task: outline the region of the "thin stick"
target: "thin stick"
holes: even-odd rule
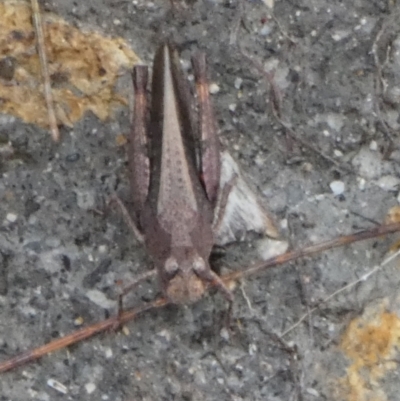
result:
[[[314,307],[308,311],[295,323],[279,335],[280,337],[284,337],[298,326],[308,317],[315,311],[320,308],[320,306],[344,291],[349,289],[353,287],[361,282],[366,281],[370,277],[375,274],[384,267],[400,255],[400,250],[399,250],[385,259],[382,263],[373,267],[370,271],[363,275],[358,279],[340,288],[332,293],[321,301],[319,305]]]
[[[25,352],[0,364],[0,373],[10,370],[36,360],[47,354],[84,340],[107,330],[116,328],[115,327],[134,319],[148,310],[153,309],[160,308],[168,304],[168,301],[164,298],[159,298],[146,305],[123,312],[119,315],[97,323],[74,332],[70,334],[50,342],[33,350]]]
[[[23,353],[0,364],[0,373],[13,369],[35,360],[49,353],[63,348],[81,341],[134,319],[145,312],[152,309],[160,308],[169,304],[168,300],[164,298],[159,298],[142,307],[130,309],[120,314],[120,315],[92,325],[77,331],[30,351]],[[354,243],[360,241],[374,238],[400,231],[400,223],[392,223],[394,224],[383,225],[357,233],[339,237],[332,240],[325,241],[318,244],[312,245],[299,250],[291,251],[252,266],[243,271],[239,271],[228,274],[221,277],[222,281],[227,284],[232,281],[237,280],[252,275],[257,274],[269,268],[274,267],[299,258],[314,255],[323,251]]]
[[[45,44],[43,31],[43,27],[41,19],[40,8],[39,10],[38,0],[31,0],[32,11],[37,41],[37,45],[40,62],[43,81],[44,89],[44,94],[47,107],[49,123],[50,127],[51,135],[54,142],[58,142],[60,138],[56,117],[54,109],[54,103],[51,89],[50,80],[50,76],[48,66],[48,62],[46,53],[45,48]]]
[[[285,253],[256,264],[243,271],[238,271],[227,274],[222,278],[225,282],[237,280],[248,276],[257,274],[269,268],[281,265],[288,262],[301,258],[317,254],[327,250],[332,249],[364,240],[378,237],[400,231],[400,223],[393,223],[391,224],[383,225],[353,234],[338,237],[334,239],[321,242],[317,244],[306,247],[302,249],[291,251]]]

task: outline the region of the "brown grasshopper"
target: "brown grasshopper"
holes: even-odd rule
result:
[[[203,296],[207,283],[216,285],[231,303],[233,295],[218,275],[211,269],[208,261],[214,242],[214,234],[221,218],[230,188],[229,183],[220,191],[220,150],[206,77],[206,63],[204,54],[197,54],[192,60],[195,76],[199,108],[197,125],[193,113],[193,102],[187,82],[181,69],[177,53],[170,44],[163,44],[156,53],[153,66],[151,107],[148,119],[146,90],[148,73],[146,66],[135,66],[133,73],[135,94],[134,117],[130,139],[129,154],[132,193],[136,227],[140,233],[138,237],[144,242],[155,264],[164,294],[171,303],[182,304],[194,302]]]

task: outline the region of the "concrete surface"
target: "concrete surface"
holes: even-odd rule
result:
[[[276,1],[272,14],[263,1],[205,0],[177,2],[175,12],[166,0],[144,1],[89,0],[84,2],[54,0],[45,3],[45,8],[73,23],[125,38],[144,61],[149,63],[161,39],[169,34],[184,50],[181,57],[188,61],[192,51],[200,47],[208,53],[211,79],[221,89],[213,96],[222,140],[265,196],[278,222],[287,223],[286,234],[293,248],[372,226],[383,220],[389,208],[397,204],[400,153],[398,149],[400,71],[398,14],[387,2]],[[328,295],[356,279],[382,260],[393,238],[360,243],[279,268],[245,281],[236,291],[231,333],[227,332],[221,322],[226,306],[220,295],[213,295],[188,308],[170,307],[149,313],[129,325],[129,335],[109,332],[0,377],[0,400],[122,400],[364,400],[345,385],[349,360],[340,349],[341,337],[349,322],[372,304],[386,302],[385,310],[397,311],[398,278],[397,266],[392,266],[327,302],[280,341],[271,333],[280,334]],[[0,356],[2,360],[74,330],[77,316],[89,324],[115,313],[114,282],[119,279],[130,280],[150,263],[116,210],[106,211],[105,204],[111,193],[127,194],[128,184],[125,148],[116,144],[116,136],[129,130],[128,110],[123,108],[113,119],[103,124],[90,113],[71,129],[62,129],[63,141],[58,145],[52,144],[46,131],[6,115],[0,117],[0,134],[26,157],[0,162]],[[289,124],[302,142],[291,137],[273,115],[267,78],[256,68],[256,64],[275,72],[274,81],[282,97],[282,119]],[[256,242],[229,246],[224,264],[239,268],[257,259]],[[381,389],[376,399],[400,400],[397,370],[367,385]],[[128,302],[134,304],[149,301],[159,290],[149,281]],[[63,395],[46,384],[51,378],[65,385],[69,392]],[[383,66],[380,71],[374,63],[374,48]],[[384,94],[377,87],[377,82],[388,88]],[[253,65],[243,52],[257,60]]]

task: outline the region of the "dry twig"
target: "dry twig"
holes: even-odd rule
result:
[[[40,62],[43,81],[45,101],[47,106],[49,122],[52,139],[56,142],[60,141],[60,136],[58,128],[57,123],[56,117],[54,109],[54,103],[51,89],[50,78],[48,63],[45,46],[43,27],[41,19],[40,8],[39,10],[38,0],[31,0],[34,24],[36,34],[37,42],[37,46]]]
[[[335,291],[321,301],[319,305],[311,309],[306,313],[294,324],[286,330],[280,334],[280,337],[283,337],[300,325],[306,318],[310,317],[312,313],[318,309],[324,304],[341,293],[355,286],[360,283],[365,281],[375,274],[383,268],[400,255],[400,250],[399,250],[385,259],[381,264],[374,267],[368,272],[359,278],[360,279],[355,280]]]
[[[160,297],[148,304],[137,308],[133,308],[121,313],[116,316],[74,332],[66,336],[50,342],[33,350],[25,352],[0,364],[0,373],[16,368],[38,359],[47,354],[84,340],[102,332],[112,329],[136,318],[140,315],[147,311],[165,306],[170,303],[167,299]],[[254,265],[242,271],[238,271],[227,274],[220,278],[225,282],[228,286],[230,282],[238,280],[248,276],[258,274],[263,271],[303,257],[314,255],[327,250],[339,247],[363,240],[375,238],[392,233],[400,231],[400,223],[392,223],[394,224],[383,225],[353,234],[342,236],[297,250],[291,251]],[[338,291],[329,297],[329,299],[336,295]],[[348,286],[340,290],[340,292],[345,290]],[[369,275],[373,274],[376,271],[372,271]],[[297,325],[306,317],[303,317]],[[358,281],[365,279],[365,276]],[[287,334],[288,330],[283,335]]]

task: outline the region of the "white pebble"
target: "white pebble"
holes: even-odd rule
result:
[[[235,112],[236,111],[237,105],[234,103],[233,103],[229,105],[228,108],[231,112]]]
[[[165,329],[162,330],[157,333],[158,337],[159,336],[165,340],[165,341],[170,342],[171,340],[171,332],[169,330]]]
[[[357,180],[358,184],[358,188],[362,191],[364,191],[366,187],[366,180],[364,178],[360,177],[358,177]]]
[[[219,85],[215,83],[211,83],[209,86],[209,90],[210,94],[215,94],[219,92],[220,90],[220,89]]]
[[[18,216],[17,214],[12,213],[8,213],[6,216],[6,220],[11,223],[13,223],[17,220]]]
[[[85,391],[86,389],[87,394],[91,394],[95,391],[96,387],[97,386],[93,383],[87,383],[85,386]]]
[[[243,78],[237,77],[235,80],[234,85],[236,89],[240,89],[242,85],[243,80],[241,79]]]
[[[307,387],[306,392],[309,394],[314,397],[318,399],[319,397],[320,399],[320,395],[317,390],[316,390],[312,388],[308,388]]]
[[[258,352],[258,348],[256,344],[255,343],[251,343],[248,348],[248,351],[249,355],[254,355]]]
[[[105,356],[108,360],[109,359],[113,356],[113,352],[111,348],[109,347],[108,346],[105,350]]]
[[[274,0],[263,0],[264,4],[270,9],[272,10],[274,7]]]
[[[108,246],[106,245],[100,245],[98,248],[99,253],[104,254],[108,252]]]
[[[377,142],[374,140],[370,142],[369,149],[372,151],[377,151],[378,147]]]
[[[345,186],[344,182],[337,180],[333,181],[329,184],[332,193],[336,196],[343,194],[345,190]]]

